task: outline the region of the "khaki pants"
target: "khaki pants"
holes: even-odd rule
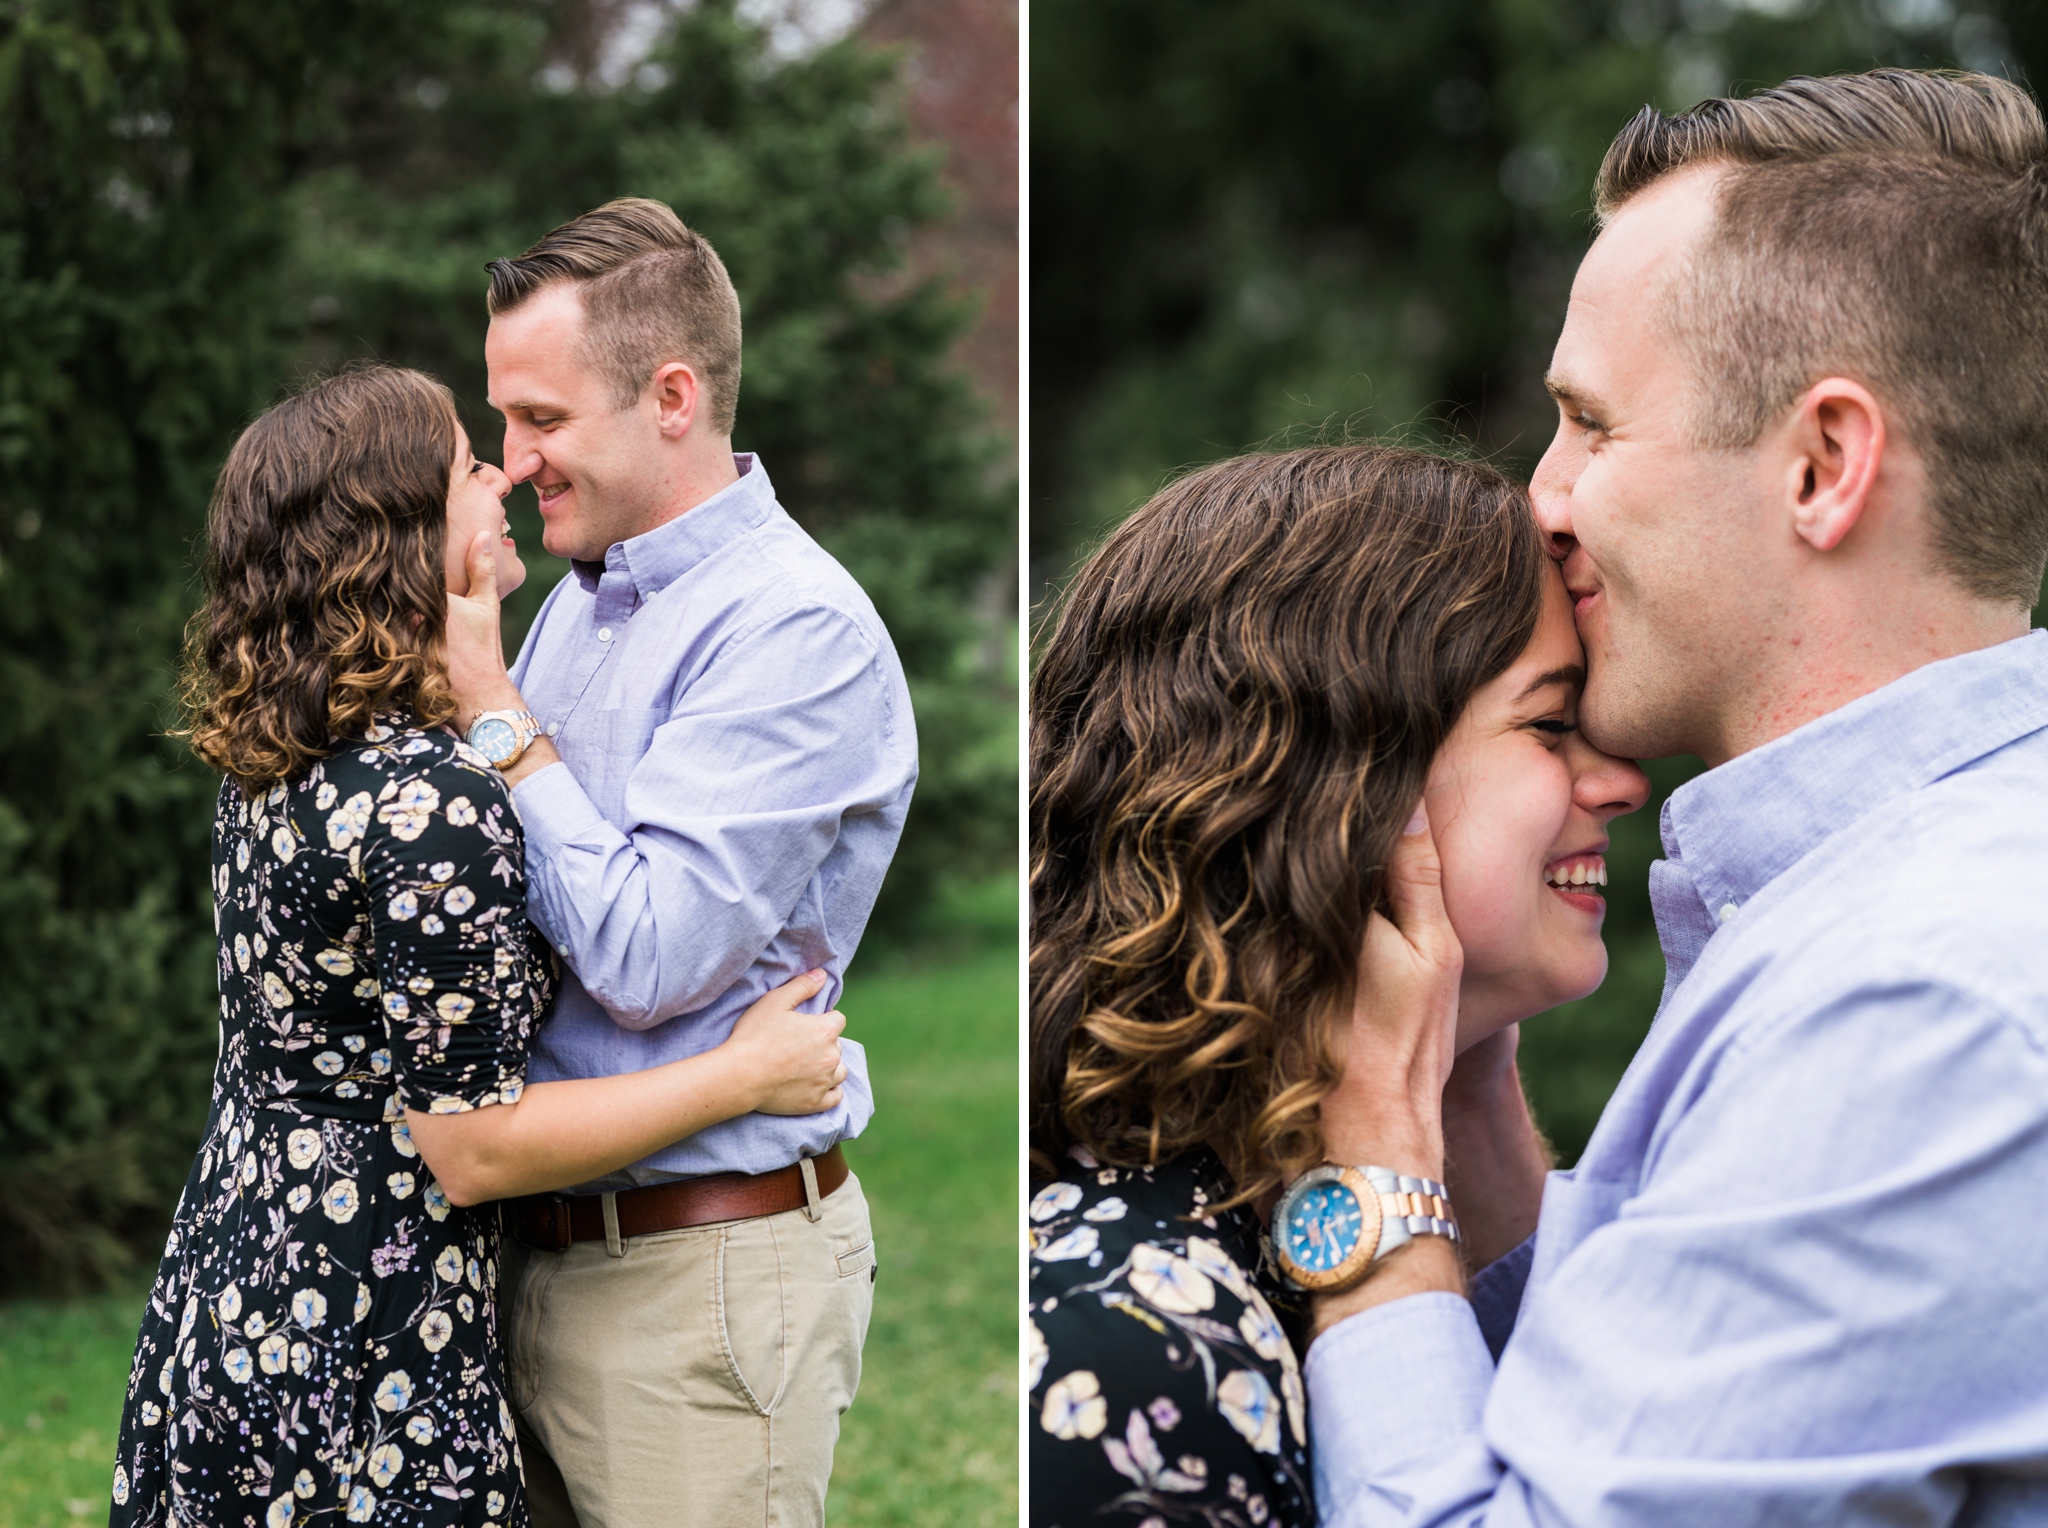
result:
[[[849,1176],[812,1222],[807,1209],[625,1239],[614,1257],[601,1239],[546,1253],[504,1238],[502,1295],[508,1367],[533,1528],[804,1528],[821,1524],[840,1417],[854,1397],[871,1309],[875,1259],[867,1206],[857,1178]]]

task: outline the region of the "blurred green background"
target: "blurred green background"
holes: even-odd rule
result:
[[[196,554],[214,473],[241,426],[302,379],[360,356],[423,367],[453,387],[479,455],[495,459],[501,426],[483,397],[484,265],[613,196],[665,199],[718,246],[738,285],[747,331],[736,446],[761,453],[786,507],[861,579],[889,626],[911,681],[923,766],[909,824],[843,1006],[873,1047],[880,1116],[858,1150],[884,1240],[870,1383],[850,1427],[834,1514],[862,1522],[997,1522],[1014,1513],[1010,1403],[987,1379],[1014,1370],[1016,613],[1015,413],[987,334],[1014,336],[1016,0],[11,0],[0,13],[0,787],[0,1297],[0,1525],[104,1513],[114,1421],[141,1296],[203,1121],[218,1034],[207,844],[217,780],[166,737],[181,629],[197,603]],[[531,490],[518,489],[509,509],[531,573],[506,622],[514,642],[564,567],[542,553]],[[928,108],[968,65],[997,84],[951,115]],[[950,1206],[959,1239],[943,1247],[915,1240],[933,1204]],[[1004,254],[1008,271],[959,268],[976,248]]]
[[[1990,0],[1073,0],[1033,0],[1032,33],[1030,551],[1035,623],[1042,631],[1065,575],[1102,535],[1177,470],[1249,449],[1367,436],[1461,444],[1526,478],[1554,431],[1555,412],[1539,386],[1590,227],[1591,180],[1610,137],[1646,102],[1670,110],[1789,77],[1894,65],[1975,68],[2024,80],[2048,78],[2048,5]],[[1610,976],[1601,991],[1524,1026],[1524,1071],[1535,1105],[1565,1164],[1572,1163],[1653,1016],[1664,974],[1645,889],[1660,800],[1699,768],[1692,759],[1650,765],[1657,792],[1647,810],[1615,822],[1610,860]]]

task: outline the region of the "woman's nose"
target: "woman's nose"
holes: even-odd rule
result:
[[[1624,815],[1640,809],[1648,801],[1650,786],[1646,774],[1632,761],[1605,754],[1583,740],[1582,734],[1572,734],[1576,757],[1573,761],[1573,794],[1575,802],[1584,810],[1609,817]]]

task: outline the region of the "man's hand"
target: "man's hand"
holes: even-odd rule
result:
[[[497,579],[496,540],[490,532],[480,532],[472,543],[467,556],[468,594],[449,593],[446,638],[449,681],[457,704],[456,730],[464,732],[481,712],[500,710],[525,711],[528,705],[509,676],[504,659]],[[561,758],[550,739],[541,735],[503,772],[508,783],[513,785]]]
[[[1397,1172],[1441,1180],[1444,1166],[1444,1088],[1453,1068],[1462,952],[1442,904],[1440,861],[1421,805],[1396,847],[1386,872],[1391,918],[1372,913],[1363,942],[1352,1018],[1343,1038],[1344,1079],[1322,1106],[1327,1151],[1332,1161],[1388,1167]],[[1439,1289],[1462,1293],[1462,1274],[1455,1248],[1441,1237],[1423,1236],[1391,1255],[1354,1289],[1314,1300],[1317,1331],[1355,1312],[1413,1293]]]

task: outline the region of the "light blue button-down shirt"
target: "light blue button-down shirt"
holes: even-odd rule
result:
[[[533,1081],[618,1075],[699,1053],[722,1043],[747,1005],[771,987],[816,966],[831,976],[811,1011],[834,1003],[900,835],[917,773],[915,728],[906,684],[887,632],[860,586],[784,512],[759,461],[742,454],[738,481],[656,530],[611,547],[602,564],[575,564],[536,616],[511,674],[565,761],[526,778],[513,793],[526,832],[530,918],[561,953],[570,974],[535,1046],[528,1074]],[[771,1171],[859,1133],[874,1111],[862,1047],[848,1039],[845,1101],[830,1113],[794,1118],[749,1114],[702,1131],[591,1187],[614,1188],[715,1171]]]
[[[1651,889],[1670,974],[1657,1018],[1574,1170],[1550,1175],[1534,1242],[1479,1275],[1471,1303],[1447,1293],[1407,1297],[1345,1320],[1314,1344],[1307,1367],[1320,1511],[1330,1525],[1626,1525],[1630,1528],[2048,1523],[2048,633],[1928,666],[1688,783],[1669,799]]]

